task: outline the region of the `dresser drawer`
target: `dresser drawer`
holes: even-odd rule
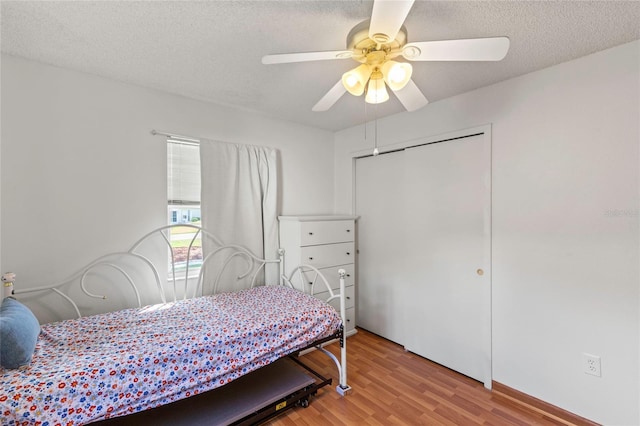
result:
[[[340,220],[336,221],[310,221],[301,223],[301,245],[306,246],[354,241],[354,221],[348,220]]]
[[[355,320],[355,308],[346,309],[345,315],[346,317],[346,324],[344,324],[344,328],[346,334],[354,330],[356,325]]]
[[[297,272],[291,276],[291,284],[298,290],[304,290],[305,293],[310,293],[313,285],[313,293],[316,294],[328,291],[326,286],[322,280],[317,276],[316,271],[309,268],[304,268],[299,272]],[[341,265],[318,269],[326,279],[331,289],[336,292],[339,290],[340,278],[338,272],[339,269],[344,269],[346,273],[345,278],[345,287],[353,286],[355,283],[354,264]]]
[[[345,288],[345,309],[354,308],[355,294],[355,287],[351,286]],[[313,296],[321,300],[326,301],[330,296],[329,291],[318,293]],[[330,301],[329,304],[335,308],[339,313],[340,306],[340,302],[339,297]],[[340,292],[336,291],[334,294],[338,294]]]
[[[344,280],[344,285],[346,288],[355,284],[355,276],[354,272],[355,268],[353,264],[346,265],[332,266],[328,268],[322,268],[317,270],[326,278],[330,288],[336,292],[340,289],[340,276],[337,271],[342,268],[346,273]],[[304,283],[305,292],[310,291],[311,285],[314,285],[313,293],[316,294],[328,291],[326,286],[321,279],[316,277],[316,271],[309,269],[302,270],[302,280]],[[293,281],[296,288],[299,287],[300,278],[294,277]]]
[[[346,273],[345,278],[345,287],[354,285],[355,281],[355,269],[354,264],[349,264],[347,265],[342,265],[335,267],[323,268],[319,269],[324,276],[327,280],[330,286],[334,290],[339,290],[339,278],[338,269],[344,269]],[[317,287],[317,290],[323,289],[327,286],[322,285]]]
[[[354,242],[349,242],[347,243],[331,244],[316,246],[301,247],[301,263],[311,265],[317,268],[322,268],[334,266],[354,263],[355,256],[354,253]]]

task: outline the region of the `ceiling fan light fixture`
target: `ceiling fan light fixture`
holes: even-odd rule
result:
[[[380,71],[376,70],[371,75],[371,77],[367,86],[367,91],[365,99],[366,102],[372,104],[377,104],[385,102],[389,99],[389,97],[383,77],[383,75]]]
[[[389,60],[382,65],[381,70],[387,85],[394,91],[400,90],[405,87],[411,78],[412,72],[412,65],[404,62],[398,62]]]
[[[355,96],[359,96],[363,94],[368,80],[372,73],[372,70],[370,66],[366,64],[361,64],[361,65],[343,74],[342,79],[343,85],[348,92]]]

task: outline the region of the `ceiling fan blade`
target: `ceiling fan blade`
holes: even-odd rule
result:
[[[402,26],[415,0],[374,0],[371,20],[369,30],[369,38],[379,43],[386,43],[394,40],[398,32]]]
[[[508,52],[510,43],[509,38],[505,37],[494,37],[492,38],[462,39],[458,40],[431,41],[407,43],[403,48],[402,55],[405,59],[413,61],[498,61],[503,59]]]
[[[311,111],[318,112],[326,111],[332,107],[335,103],[346,91],[346,89],[343,84],[341,79],[314,105]]]
[[[414,111],[421,108],[426,105],[428,101],[421,91],[413,81],[414,80],[410,80],[405,87],[401,89],[394,92],[394,93],[398,99],[403,105],[407,111]]]
[[[274,64],[289,63],[324,60],[343,59],[352,58],[353,52],[349,50],[341,50],[339,51],[306,52],[300,53],[279,54],[267,55],[262,57],[262,64]]]

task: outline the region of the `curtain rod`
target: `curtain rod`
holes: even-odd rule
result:
[[[175,139],[182,141],[197,143],[200,143],[200,139],[188,136],[180,135],[166,132],[158,131],[152,128],[151,133],[153,135],[160,135]]]

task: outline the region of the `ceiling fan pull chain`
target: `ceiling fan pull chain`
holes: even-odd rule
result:
[[[364,135],[365,143],[367,140],[367,126],[368,128],[367,119],[367,104],[365,100],[364,105],[364,119],[365,117],[364,124]]]
[[[378,135],[377,126],[377,114],[378,104],[375,104],[374,111],[374,145],[373,156],[377,156],[379,153],[379,151],[377,147],[377,133]]]

